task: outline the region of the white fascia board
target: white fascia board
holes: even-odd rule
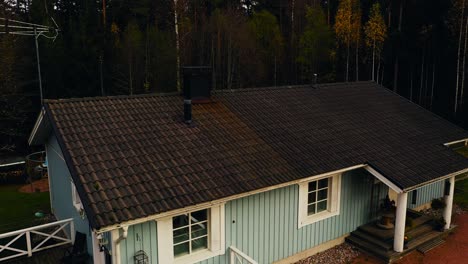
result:
[[[464,139],[463,139],[450,142],[443,144],[448,147],[449,146],[455,144],[462,143],[464,142],[466,146],[468,142],[468,138]]]
[[[105,227],[94,231],[100,233],[108,232],[109,231],[120,228],[123,226],[128,226],[156,220],[168,217],[182,214],[194,211],[208,208],[225,203],[229,201],[238,199],[256,194],[273,190],[309,181],[313,179],[320,178],[331,175],[338,174],[348,171],[360,168],[364,168],[368,165],[364,164],[359,164],[357,165],[337,170],[292,181],[248,192],[231,196],[216,200],[187,207],[182,208],[145,217],[129,221],[122,222],[122,223]]]
[[[404,191],[407,192],[414,190],[426,185],[433,184],[433,183],[441,181],[455,177],[462,174],[468,173],[468,168],[461,170],[444,176],[424,183],[413,186],[410,188],[405,189]]]
[[[43,131],[45,128],[46,130],[50,128],[48,123],[49,121],[47,117],[45,115],[45,110],[46,109],[42,108],[36,121],[32,131],[29,137],[28,142],[29,146],[34,145],[45,143],[43,142],[37,142],[37,138],[41,136],[41,133],[47,133],[47,131]]]
[[[404,192],[404,191],[389,180],[383,175],[374,169],[370,166],[366,166],[365,169],[374,176],[386,185],[397,193],[401,193]]]

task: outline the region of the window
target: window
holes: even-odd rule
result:
[[[181,264],[198,262],[215,256],[224,254],[225,249],[224,232],[225,227],[224,218],[224,204],[213,207],[191,211],[164,218],[157,221],[158,247],[158,252],[165,252],[165,254],[158,254],[159,259],[159,263],[174,263]]]
[[[82,203],[78,193],[76,189],[76,187],[72,181],[71,183],[71,188],[72,198],[73,204],[77,211],[81,212],[83,209]]]
[[[298,226],[299,228],[305,225],[313,223],[339,214],[339,201],[341,185],[341,174],[318,178],[305,182],[299,184],[299,209]]]
[[[185,214],[173,217],[173,239],[174,255],[176,258],[181,256],[188,255],[200,250],[207,249],[208,247],[208,235],[209,231],[208,228],[209,224],[208,217],[208,209],[204,209],[196,212]]]

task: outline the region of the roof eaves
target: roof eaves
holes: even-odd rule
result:
[[[48,104],[44,104],[44,111],[46,115],[49,119],[60,148],[62,151],[64,159],[68,168],[73,181],[80,197],[80,199],[83,205],[83,208],[87,216],[90,226],[95,229],[99,229],[100,227],[95,219],[95,215],[90,206],[90,202],[78,175],[77,171],[73,165],[70,153],[66,147],[64,141],[60,132],[56,125],[55,120],[49,108]]]
[[[45,113],[45,109],[43,108],[42,108],[36,121],[28,140],[28,144],[31,146],[44,144],[47,138],[51,131],[50,121],[48,117]]]
[[[368,166],[365,167],[366,170],[374,176],[381,181],[386,185],[397,193],[401,193],[404,192],[403,188],[396,183],[393,182],[386,177],[374,166],[368,163]]]

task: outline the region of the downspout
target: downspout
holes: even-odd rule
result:
[[[120,264],[120,243],[127,238],[128,232],[128,226],[122,226],[122,231],[123,231],[114,242],[114,261],[116,261],[112,263]],[[118,229],[117,228],[116,233],[120,233]]]

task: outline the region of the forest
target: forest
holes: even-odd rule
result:
[[[468,0],[214,0],[3,0],[0,5],[0,68],[0,156],[30,151],[27,146],[27,139],[40,108],[39,84],[34,37],[11,34],[8,21],[21,21],[60,28],[56,39],[39,37],[38,41],[44,98],[60,98],[181,92],[181,66],[210,66],[212,70],[213,90],[254,87],[308,84],[315,81],[315,73],[319,83],[372,80],[429,110],[461,126],[468,128],[467,85]]]

